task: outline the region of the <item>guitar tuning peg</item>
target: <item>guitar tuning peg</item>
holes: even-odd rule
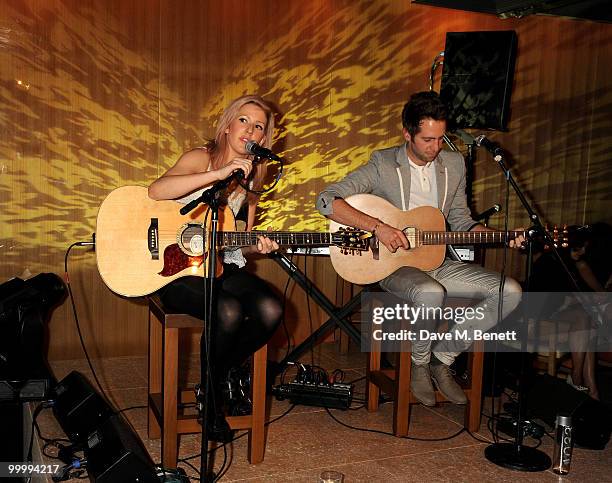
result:
[[[557,225],[554,225],[553,230],[553,239],[555,243],[555,247],[559,246],[558,245],[559,239],[559,230]]]

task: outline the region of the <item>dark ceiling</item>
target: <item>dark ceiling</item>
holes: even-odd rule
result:
[[[520,18],[529,15],[547,15],[562,16],[604,22],[612,22],[612,9],[610,0],[530,0],[413,0],[413,3],[492,14],[502,18]]]

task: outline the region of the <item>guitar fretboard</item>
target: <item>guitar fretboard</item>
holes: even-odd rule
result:
[[[301,246],[328,245],[332,244],[332,234],[324,232],[307,232],[252,231],[248,232],[218,232],[219,245],[226,247],[241,247],[255,245],[259,236],[265,236],[276,242],[282,246]]]
[[[425,231],[421,232],[422,242],[425,245],[455,244],[472,244],[503,243],[506,239],[506,231],[474,231],[462,232]],[[508,232],[508,236],[510,241],[520,235],[525,235],[525,231],[519,231],[513,230]]]

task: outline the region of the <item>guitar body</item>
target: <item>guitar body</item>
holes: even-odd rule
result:
[[[407,266],[413,267],[426,271],[432,270],[440,266],[444,260],[446,249],[446,245],[424,245],[406,250],[400,248],[394,253],[390,252],[383,244],[372,238],[374,244],[378,244],[378,249],[363,251],[350,252],[334,246],[329,247],[333,267],[340,276],[348,281],[359,284],[368,284],[378,282],[402,267]],[[348,197],[345,201],[355,208],[394,227],[405,231],[413,248],[416,244],[413,235],[414,229],[425,231],[446,231],[445,220],[441,211],[433,207],[421,207],[408,211],[402,211],[384,199],[370,194],[359,194]],[[335,231],[344,226],[332,221],[330,225],[330,231]]]
[[[174,201],[156,201],[149,198],[147,188],[139,186],[124,186],[111,192],[100,207],[97,219],[96,234],[96,253],[98,269],[103,280],[110,289],[117,294],[130,297],[147,295],[159,289],[175,279],[191,275],[204,276],[207,264],[205,247],[200,256],[191,256],[180,249],[177,237],[177,229],[186,223],[201,224],[208,206],[202,205],[187,215],[180,215],[179,210],[182,205]],[[232,212],[227,208],[219,214],[219,230],[236,229]],[[193,238],[194,247],[207,244],[200,235]],[[218,262],[217,275],[221,275],[222,265]],[[189,240],[185,244],[189,246]]]

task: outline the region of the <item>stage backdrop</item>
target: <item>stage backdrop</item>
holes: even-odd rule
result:
[[[551,223],[585,223],[612,220],[610,205],[611,86],[610,79],[612,25],[587,21],[535,16],[514,20],[389,0],[347,1],[228,0],[224,1],[150,0],[4,0],[0,13],[0,281],[29,272],[63,272],[64,252],[73,241],[88,241],[95,230],[97,209],[110,190],[126,184],[147,185],[174,163],[182,151],[201,144],[214,134],[214,122],[231,99],[246,93],[258,93],[278,106],[276,151],[284,154],[288,163],[277,189],[263,198],[259,226],[298,230],[326,230],[326,221],[314,210],[314,196],[326,185],[366,162],[372,149],[401,143],[400,109],[411,93],[428,89],[429,69],[434,58],[444,47],[446,31],[517,30],[518,51],[508,133],[488,133],[508,151],[514,174],[543,219]],[[99,279],[93,251],[77,247],[70,258],[69,270],[86,341],[94,356],[143,353],[146,349],[146,308],[142,299],[128,300],[112,294]],[[475,213],[504,200],[505,186],[498,167],[486,152],[479,152],[473,170],[473,208]],[[50,358],[69,358],[82,356],[68,303],[56,310],[50,323]],[[307,302],[299,288],[289,288],[288,329],[296,341],[309,333]],[[327,259],[308,260],[307,274],[333,299],[338,281]],[[287,276],[268,260],[255,261],[256,271],[282,291]],[[509,209],[511,227],[529,224],[512,192]],[[520,278],[525,257],[513,253],[507,262],[508,271]],[[488,250],[486,261],[490,267],[502,267],[502,250]],[[314,327],[327,318],[311,303]],[[491,220],[501,227],[501,217]]]

